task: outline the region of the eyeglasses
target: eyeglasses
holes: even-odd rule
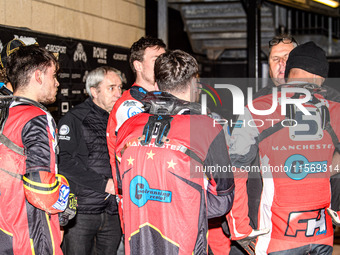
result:
[[[276,45],[280,43],[281,42],[285,44],[296,43],[297,45],[297,41],[294,38],[290,37],[292,38],[287,37],[289,38],[275,38],[269,41],[269,47],[271,47]]]

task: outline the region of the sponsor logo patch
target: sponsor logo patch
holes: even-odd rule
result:
[[[127,112],[127,114],[128,118],[129,118],[139,113],[143,112],[143,110],[141,108],[137,107],[133,106],[135,107],[130,107]]]
[[[70,194],[70,189],[69,187],[65,185],[61,185],[59,193],[59,197],[58,200],[52,207],[58,210],[64,211],[66,208],[68,200],[69,192]]]
[[[287,227],[285,234],[287,236],[296,237],[300,231],[302,233],[307,237],[311,237],[327,233],[326,221],[325,216],[325,209],[320,209],[316,210],[304,211],[290,212]]]
[[[61,126],[59,132],[60,135],[67,135],[69,133],[70,129],[67,125],[65,125],[65,124]]]
[[[288,169],[286,173],[288,177],[294,180],[301,180],[305,178],[308,174],[323,173],[327,172],[327,161],[311,161],[310,163],[306,157],[302,155],[297,154],[291,156],[286,160],[285,164],[285,168]]]
[[[130,185],[130,198],[133,203],[139,207],[141,207],[145,205],[148,201],[148,200],[161,202],[166,203],[171,203],[172,197],[172,192],[170,191],[155,189],[151,189],[147,181],[144,177],[138,175],[131,180]]]

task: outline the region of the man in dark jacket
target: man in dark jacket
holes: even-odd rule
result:
[[[122,84],[119,71],[113,68],[104,66],[97,68],[89,73],[86,82],[86,89],[90,97],[83,103],[75,107],[62,118],[59,123],[60,153],[59,164],[60,162],[60,171],[69,178],[71,186],[78,198],[78,214],[76,218],[68,224],[65,230],[65,235],[64,246],[66,254],[79,255],[86,255],[95,252],[102,255],[111,254],[116,254],[121,238],[121,231],[109,157],[106,140],[106,130],[109,114],[118,98],[120,98]]]

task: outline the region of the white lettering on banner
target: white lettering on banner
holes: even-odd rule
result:
[[[104,59],[98,59],[98,63],[103,64],[107,64],[107,61]]]
[[[73,78],[71,79],[74,79],[81,78],[81,74],[75,73],[73,73],[71,77]]]
[[[66,54],[67,47],[66,46],[62,46],[58,45],[47,44],[45,47],[47,50],[52,52],[57,53]]]
[[[37,42],[36,38],[32,37],[25,36],[19,35],[21,36],[17,35],[14,35],[14,38],[17,39],[21,40],[26,44],[24,45],[28,45],[35,44]]]
[[[64,88],[60,90],[61,94],[64,96],[68,96],[69,92],[69,89],[68,88]]]
[[[107,49],[105,48],[93,47],[93,58],[106,59],[107,59]]]
[[[127,61],[127,55],[126,54],[122,54],[116,53],[114,54],[113,55],[113,59],[116,60],[123,61]]]
[[[60,73],[58,74],[59,78],[69,78],[70,77],[70,73]]]

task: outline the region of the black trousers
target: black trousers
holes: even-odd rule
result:
[[[65,231],[62,247],[65,255],[116,255],[120,243],[122,234],[119,217],[118,215],[112,215],[105,213],[99,214],[77,214],[74,220],[70,221],[68,225],[64,227]]]

